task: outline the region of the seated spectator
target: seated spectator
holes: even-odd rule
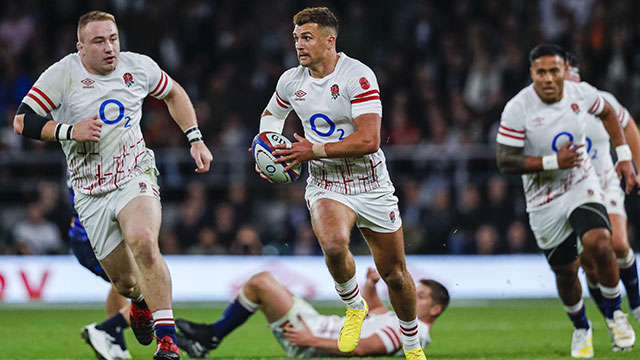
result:
[[[191,254],[204,255],[209,255],[226,254],[225,247],[218,243],[218,236],[215,230],[211,227],[205,227],[199,231],[197,243],[188,248],[187,253]]]
[[[27,206],[27,216],[25,220],[18,223],[13,230],[13,235],[17,248],[17,253],[25,255],[36,255],[57,254],[62,252],[63,244],[59,230],[55,225],[44,218],[44,214],[42,206],[39,202],[33,201]]]
[[[244,225],[239,228],[235,238],[231,244],[230,249],[230,253],[234,255],[262,255],[262,243],[257,232],[251,227],[247,225]]]

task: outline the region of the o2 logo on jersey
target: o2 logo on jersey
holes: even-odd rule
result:
[[[563,146],[566,142],[570,142],[574,140],[574,136],[568,132],[559,132],[554,138],[552,142],[552,150],[557,153],[559,150],[558,143],[559,139],[564,139],[565,137],[569,140],[562,142]],[[586,151],[588,154],[591,153],[592,145],[592,140],[588,137],[586,137]],[[594,160],[597,156],[597,149],[594,149],[593,153],[590,157]]]
[[[335,124],[329,117],[325,115],[320,113],[315,113],[317,114],[312,115],[310,119],[310,125],[312,130],[315,131],[318,136],[323,137],[328,137],[334,134],[334,132],[339,133],[340,135],[338,140],[344,140],[344,129],[337,129]],[[316,121],[320,121],[319,119],[325,122],[329,125],[329,130],[326,132],[322,132],[317,128]]]
[[[119,101],[115,99],[107,99],[100,105],[99,112],[100,119],[107,125],[113,125],[118,123],[125,118],[126,122],[123,127],[127,128],[131,126],[130,122],[132,117],[128,116],[124,117],[125,108],[123,104]],[[108,110],[107,107],[111,108],[115,105],[118,109],[118,116],[113,119],[108,119],[105,113]]]

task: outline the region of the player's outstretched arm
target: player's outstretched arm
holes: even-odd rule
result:
[[[370,267],[367,270],[366,281],[362,291],[363,296],[369,307],[369,313],[380,314],[385,313],[389,311],[384,305],[377,291],[376,286],[377,282],[380,280],[380,276],[374,268]]]
[[[284,337],[294,346],[310,346],[326,352],[343,355],[346,355],[338,349],[338,343],[336,339],[332,338],[315,337],[304,321],[300,318],[304,326],[302,329],[296,329],[292,327],[285,327],[283,330]],[[378,335],[375,334],[365,338],[361,338],[355,350],[347,355],[354,356],[362,356],[381,355],[386,353],[386,349],[383,342]]]
[[[199,173],[209,172],[210,164],[213,160],[213,156],[208,148],[205,144],[200,131],[197,126],[197,120],[194,108],[185,90],[174,80],[172,89],[164,100],[172,117],[186,135],[191,145],[190,153],[195,162],[197,167],[195,171]]]

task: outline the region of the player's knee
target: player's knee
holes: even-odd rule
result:
[[[619,233],[613,233],[612,235],[612,239],[613,249],[616,255],[616,258],[620,259],[621,258],[625,258],[627,255],[629,250],[629,246],[627,242],[626,236],[623,235]]]
[[[345,256],[348,252],[348,237],[332,235],[327,237],[320,241],[321,246],[325,255],[329,258],[340,258]]]
[[[268,272],[264,271],[254,275],[245,283],[244,288],[253,291],[259,291],[273,283],[275,280],[272,275]]]
[[[135,276],[124,276],[112,279],[112,284],[117,293],[125,297],[131,297],[135,290],[137,286],[137,281]]]
[[[144,242],[137,245],[132,251],[137,263],[143,266],[151,266],[161,260],[161,255],[159,249],[155,243],[148,242]]]
[[[130,243],[139,244],[154,243],[156,239],[155,238],[155,233],[150,228],[146,227],[137,227],[127,232],[128,239],[127,239]]]
[[[582,238],[583,245],[586,251],[596,257],[605,256],[612,249],[611,242],[611,234],[608,229],[604,228],[596,228],[588,231]]]
[[[406,285],[405,280],[404,267],[399,265],[393,267],[387,271],[379,271],[382,278],[390,289],[399,291],[403,289]]]
[[[578,271],[578,267],[572,264],[567,265],[559,266],[553,266],[553,270],[556,276],[557,281],[562,284],[562,283],[573,282],[577,277]]]

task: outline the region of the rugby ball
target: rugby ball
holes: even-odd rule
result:
[[[284,169],[288,164],[284,162],[282,163],[276,163],[275,160],[278,157],[273,154],[276,145],[283,144],[291,147],[291,141],[279,133],[271,132],[262,132],[254,137],[252,144],[252,150],[256,164],[263,174],[273,181],[279,183],[289,183],[298,179],[302,171],[302,164],[300,163],[295,166],[290,170],[285,172]]]

